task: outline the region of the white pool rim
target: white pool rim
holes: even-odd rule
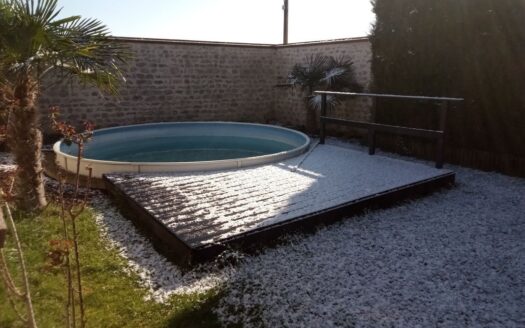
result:
[[[204,171],[218,170],[239,168],[278,162],[298,156],[306,152],[310,145],[310,138],[305,134],[301,132],[280,126],[254,123],[248,123],[217,121],[197,121],[195,122],[166,122],[139,124],[99,129],[95,130],[95,133],[101,131],[109,131],[132,127],[142,127],[158,125],[224,124],[265,127],[281,130],[301,137],[305,140],[300,146],[289,150],[265,155],[232,159],[205,161],[179,162],[136,162],[112,161],[82,158],[80,162],[80,175],[87,176],[91,167],[92,178],[102,178],[103,174],[114,173],[136,173],[159,172],[181,172]],[[55,154],[57,164],[63,169],[71,173],[76,173],[77,161],[77,156],[70,155],[65,153],[60,150],[63,139],[53,144],[53,150]]]

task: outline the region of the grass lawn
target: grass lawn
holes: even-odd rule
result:
[[[137,278],[125,273],[125,262],[115,251],[103,246],[105,242],[101,238],[92,213],[87,209],[78,220],[80,235],[80,245],[87,323],[88,327],[219,327],[218,320],[211,310],[218,300],[218,293],[214,291],[197,295],[173,296],[168,304],[159,304],[152,301],[145,301],[146,291],[138,285]],[[38,327],[64,327],[64,311],[67,290],[63,269],[50,266],[46,256],[50,249],[49,242],[61,238],[61,224],[57,207],[50,206],[43,214],[37,217],[16,217],[17,227],[23,246],[30,276],[30,283]],[[16,317],[6,299],[4,282],[0,286],[0,327],[22,327],[22,324],[16,321]],[[15,253],[8,234],[8,242],[4,251],[9,263],[17,263]]]

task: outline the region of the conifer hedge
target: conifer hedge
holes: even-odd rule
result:
[[[513,159],[515,164],[525,158],[525,0],[374,0],[373,5],[377,20],[371,32],[373,84],[374,92],[416,95],[460,97],[465,98],[464,105],[450,109],[447,125],[448,132],[446,143],[449,153],[467,150],[492,155],[495,169],[501,168],[497,158]],[[427,128],[437,128],[436,111],[428,104],[408,102],[379,101],[376,108],[376,118],[378,122]],[[404,140],[408,145],[412,142]]]

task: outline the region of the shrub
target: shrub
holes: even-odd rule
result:
[[[525,6],[525,2],[512,0],[404,0],[400,1],[374,0],[373,4],[377,19],[371,37],[373,55],[372,66],[375,92],[438,96],[465,97],[464,106],[451,110],[447,124],[448,132],[446,143],[448,147],[515,156],[525,158],[525,128]],[[414,104],[386,102],[377,102],[376,119],[380,122],[429,128],[436,128],[434,114],[417,115]],[[420,111],[425,109],[416,104]]]

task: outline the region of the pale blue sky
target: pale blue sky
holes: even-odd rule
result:
[[[282,43],[282,0],[75,0],[59,0],[59,6],[63,8],[63,15],[77,15],[100,19],[109,27],[113,35],[121,36],[237,42],[266,43]],[[289,0],[290,5],[289,42],[298,42],[362,36],[367,35],[374,20],[370,0]]]

